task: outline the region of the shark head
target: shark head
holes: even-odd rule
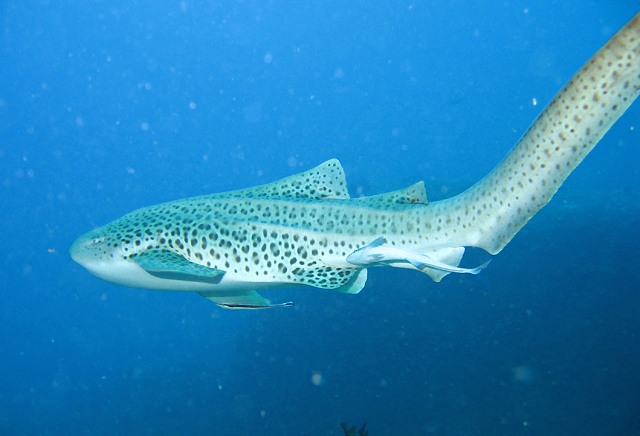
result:
[[[347,256],[346,261],[354,265],[365,266],[370,266],[384,259],[384,255],[379,253],[372,253],[372,249],[378,247],[382,246],[385,242],[385,237],[379,237],[369,244],[356,250],[352,253]]]
[[[74,242],[69,251],[71,258],[92,274],[108,282],[131,287],[138,287],[147,280],[149,275],[136,264],[127,260],[123,252],[122,241],[105,226],[89,232],[80,237]]]
[[[69,252],[73,260],[95,275],[105,280],[109,281],[109,274],[105,273],[111,270],[113,265],[122,260],[122,251],[119,245],[110,235],[105,232],[103,228],[99,228],[91,231],[78,238],[70,248]]]
[[[69,250],[72,259],[94,275],[108,282],[128,287],[163,290],[172,290],[197,291],[209,288],[220,281],[224,272],[216,269],[206,268],[191,262],[181,255],[179,249],[185,249],[186,239],[175,239],[175,246],[166,240],[162,231],[167,224],[161,221],[154,208],[145,208],[133,212],[104,226],[91,231],[77,239]]]

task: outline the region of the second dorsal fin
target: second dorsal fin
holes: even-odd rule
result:
[[[428,201],[424,182],[420,181],[420,182],[403,189],[386,193],[358,199],[362,204],[379,209],[392,209],[398,205],[417,204],[427,205]]]

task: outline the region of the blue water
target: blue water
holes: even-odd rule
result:
[[[425,275],[407,270],[372,269],[365,289],[358,296],[311,289],[291,289],[266,293],[273,301],[295,301],[295,308],[247,312],[225,311],[196,295],[127,289],[98,280],[70,259],[67,250],[75,238],[132,210],[165,201],[261,184],[302,171],[333,157],[341,159],[353,196],[376,194],[424,180],[431,200],[452,196],[484,176],[504,156],[561,86],[610,36],[637,12],[637,1],[350,1],[6,1],[0,7],[0,435],[341,435],[340,422],[367,426],[371,435],[637,435],[640,422],[640,287],[638,280],[640,230],[640,102],[630,108],[553,199],[478,276],[448,276],[438,285]],[[483,257],[471,251],[465,265]]]

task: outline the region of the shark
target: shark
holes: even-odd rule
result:
[[[540,209],[548,203],[565,180],[638,96],[640,92],[640,12],[611,38],[569,81],[550,102],[506,157],[484,178],[459,195],[429,203],[423,181],[397,191],[361,198],[350,198],[344,171],[339,161],[334,158],[310,170],[261,186],[183,199],[139,209],[79,237],[70,248],[70,257],[92,274],[108,282],[129,287],[156,290],[195,292],[226,309],[256,309],[291,306],[291,302],[273,304],[258,293],[264,290],[291,287],[313,287],[357,295],[367,281],[367,268],[381,265],[412,269],[425,273],[437,282],[450,273],[478,273],[486,264],[471,270],[458,267],[467,247],[477,247],[495,256]]]
[[[354,265],[359,265],[367,267],[376,266],[393,266],[393,264],[406,262],[421,270],[428,268],[456,273],[479,274],[489,264],[490,260],[486,262],[478,267],[470,269],[453,266],[431,258],[429,256],[405,249],[387,245],[384,237],[379,237],[372,242],[364,247],[358,249],[346,257],[346,261]]]

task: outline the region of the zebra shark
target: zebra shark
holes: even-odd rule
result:
[[[70,249],[71,257],[95,276],[112,283],[136,288],[196,292],[222,307],[233,309],[248,309],[289,306],[290,302],[273,305],[257,293],[261,290],[297,286],[307,286],[354,294],[361,291],[367,279],[367,267],[381,264],[374,255],[368,263],[358,250],[376,245],[382,254],[403,253],[404,259],[419,259],[414,262],[382,262],[389,266],[421,270],[437,282],[452,271],[456,272],[466,247],[477,247],[496,255],[515,235],[553,196],[560,186],[640,93],[640,12],[619,31],[580,69],[551,101],[503,161],[483,179],[459,195],[429,204],[423,181],[398,191],[362,198],[350,198],[343,169],[338,160],[332,159],[312,169],[266,185],[174,201],[137,210],[78,238]]]

